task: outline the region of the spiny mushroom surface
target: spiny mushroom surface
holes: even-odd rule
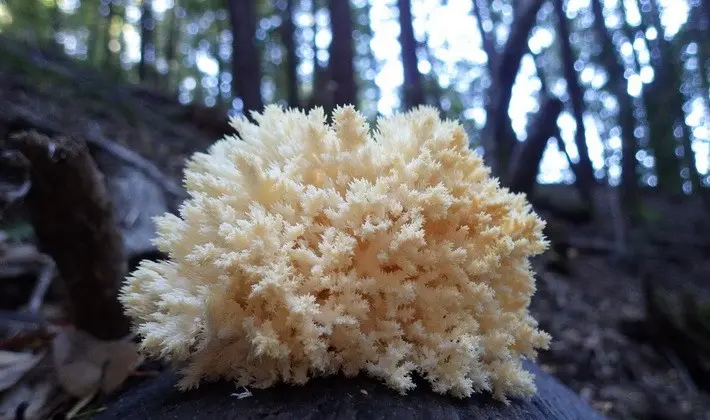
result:
[[[156,245],[170,257],[163,262],[144,261],[127,279],[120,297],[147,354],[170,360],[180,365],[182,389],[196,387],[201,380],[232,379],[242,386],[268,387],[278,382],[303,384],[316,375],[367,373],[403,393],[415,387],[410,374],[418,371],[437,392],[463,397],[486,390],[504,402],[509,397],[528,397],[536,393],[532,375],[522,368],[521,356],[534,359],[538,349],[547,348],[550,340],[527,311],[535,286],[529,258],[546,250],[542,220],[532,211],[525,197],[502,188],[470,147],[465,131],[457,122],[440,120],[435,109],[424,107],[379,120],[372,133],[364,117],[351,107],[337,108],[329,125],[321,109],[305,112],[269,106],[251,122],[243,118],[230,121],[239,134],[219,140],[205,153],[196,153],[187,164],[184,181],[189,194],[178,214],[158,217]]]

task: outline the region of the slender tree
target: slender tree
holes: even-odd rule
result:
[[[404,76],[403,97],[404,104],[407,109],[415,107],[425,102],[422,78],[418,68],[418,62],[416,48],[416,42],[413,29],[411,7],[411,0],[398,0],[401,51]]]
[[[178,15],[180,7],[179,0],[174,0],[173,7],[168,16],[168,39],[165,46],[166,50],[165,55],[168,67],[168,71],[164,78],[164,89],[168,91],[173,91],[177,80],[179,80],[180,67],[176,58],[177,54],[178,43],[180,38],[180,23]]]
[[[354,69],[353,25],[349,1],[335,0],[329,0],[329,5],[332,35],[329,51],[329,75],[332,83],[333,99],[333,105],[357,105],[357,92]]]
[[[116,7],[112,1],[108,1],[108,12],[106,16],[104,30],[104,52],[103,56],[104,60],[104,68],[113,68],[115,55],[110,47],[112,39],[111,36],[111,26],[113,21],[117,14]]]
[[[702,0],[702,8],[703,8],[706,27],[705,29],[708,31],[707,35],[710,36],[710,0]]]
[[[152,54],[154,54],[154,28],[155,24],[153,14],[152,0],[142,0],[141,17],[140,21],[141,27],[141,45],[140,43],[141,56],[138,68],[139,79],[141,82],[145,82],[152,78],[149,69],[148,57]],[[154,61],[154,57],[150,62]]]
[[[97,66],[100,64],[99,57],[99,52],[101,49],[101,39],[102,35],[101,30],[101,25],[102,17],[100,14],[100,1],[92,4],[88,4],[85,10],[86,16],[86,20],[88,21],[89,39],[87,42],[87,58],[90,63]]]
[[[482,42],[483,49],[487,56],[487,65],[490,73],[493,74],[496,72],[495,63],[498,58],[498,56],[495,44],[494,36],[490,31],[486,31],[483,26],[484,19],[487,19],[490,14],[490,9],[488,6],[487,0],[473,0],[473,12],[476,19]]]
[[[282,21],[282,39],[286,53],[287,100],[290,107],[296,107],[300,105],[298,87],[298,78],[297,73],[298,59],[296,52],[295,38],[296,34],[293,17],[294,13],[294,0],[287,0]]]
[[[248,116],[250,111],[254,110],[259,111],[263,108],[261,93],[261,70],[259,53],[254,41],[256,26],[256,17],[255,2],[244,0],[228,0],[230,21],[232,28],[232,73],[233,93],[243,101],[243,113]]]
[[[516,141],[508,111],[512,95],[513,86],[523,57],[528,50],[527,41],[529,34],[536,22],[537,13],[545,2],[544,0],[529,0],[519,2],[512,28],[503,52],[493,64],[494,71],[491,76],[493,89],[489,90],[490,100],[487,111],[488,116],[483,132],[483,141],[486,157],[494,175],[499,176],[508,172],[508,166]]]
[[[576,125],[575,142],[578,151],[579,159],[575,173],[577,177],[582,177],[577,181],[585,200],[590,204],[592,199],[592,190],[595,183],[594,172],[586,141],[584,121],[584,104],[583,91],[580,85],[574,65],[575,60],[570,40],[570,28],[564,8],[564,0],[554,0],[554,5],[558,21],[559,39],[565,78],[567,82],[567,92],[569,96]]]
[[[646,30],[653,25],[660,35],[650,42],[652,52],[651,63],[654,67],[655,75],[654,81],[650,86],[646,86],[644,93],[645,105],[649,118],[650,142],[656,156],[656,165],[660,188],[668,194],[681,193],[683,181],[681,174],[683,163],[688,169],[688,174],[694,191],[700,189],[700,178],[697,170],[694,152],[692,151],[690,128],[685,123],[685,114],[683,110],[685,99],[681,91],[683,70],[683,64],[673,45],[664,38],[664,29],[660,21],[660,10],[656,0],[638,0],[642,16],[642,25]],[[680,149],[682,158],[678,157]]]
[[[624,77],[625,69],[621,56],[615,48],[611,34],[605,25],[603,7],[600,0],[591,0],[592,11],[594,16],[593,27],[597,40],[601,46],[600,57],[609,75],[609,87],[616,97],[619,105],[619,124],[621,129],[622,149],[622,177],[621,181],[623,205],[628,215],[633,216],[636,212],[636,197],[638,190],[638,180],[636,172],[636,156],[637,147],[634,133],[636,121],[633,113],[635,107],[632,99],[628,92],[626,78]]]

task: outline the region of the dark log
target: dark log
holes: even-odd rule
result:
[[[33,131],[12,134],[8,140],[8,146],[21,152],[31,162],[30,177],[32,185],[25,202],[30,211],[30,216],[39,245],[39,249],[53,258],[67,289],[74,323],[79,328],[101,339],[118,339],[129,333],[129,324],[116,297],[126,269],[122,240],[115,219],[112,204],[106,192],[101,173],[97,169],[86,145],[65,137],[51,138]]]
[[[382,385],[379,381],[362,376],[346,380],[342,375],[314,379],[303,386],[278,385],[268,389],[249,389],[251,395],[240,399],[235,394],[246,392],[244,388],[236,389],[231,382],[208,383],[195,390],[182,393],[175,388],[177,376],[169,372],[156,378],[148,379],[127,389],[106,404],[106,409],[95,416],[94,420],[123,419],[171,419],[175,420],[205,418],[236,419],[384,419],[411,419],[444,420],[455,419],[560,420],[565,419],[588,420],[604,418],[569,389],[531,363],[524,362],[525,368],[536,375],[537,394],[531,400],[511,400],[509,406],[494,400],[487,394],[475,394],[469,398],[459,399],[434,393],[428,383],[416,378],[417,388],[404,396]]]

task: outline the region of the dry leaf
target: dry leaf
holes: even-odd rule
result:
[[[107,356],[100,342],[87,334],[73,328],[64,328],[56,335],[52,343],[52,354],[55,369],[60,386],[71,395],[80,398],[96,390],[102,376],[103,364]]]
[[[101,383],[101,390],[104,394],[108,394],[114,391],[120,387],[128,376],[132,374],[138,365],[142,362],[143,358],[138,352],[136,344],[131,341],[114,341],[104,343],[106,349],[109,356]]]
[[[44,353],[38,354],[20,352],[0,351],[0,391],[6,390],[13,386],[43,358]]]
[[[69,327],[61,330],[55,337],[52,344],[52,352],[54,364],[59,383],[64,390],[75,397],[83,398],[99,390],[105,393],[109,393],[118,388],[133,371],[141,361],[136,345],[129,340],[104,341],[97,339],[82,331]]]

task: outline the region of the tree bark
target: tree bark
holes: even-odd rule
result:
[[[117,298],[119,289],[127,268],[122,241],[111,202],[105,189],[102,178],[85,144],[62,137],[52,139],[36,132],[22,132],[9,136],[9,146],[21,152],[30,162],[31,187],[26,199],[35,233],[41,250],[53,258],[64,282],[69,296],[75,326],[100,339],[109,340],[121,338],[129,333],[129,323]]]
[[[421,75],[418,69],[418,62],[416,50],[417,45],[414,36],[412,21],[411,4],[411,0],[398,0],[400,32],[400,41],[402,53],[402,59],[404,78],[403,93],[404,105],[406,109],[409,109],[425,103],[424,92]]]
[[[152,0],[143,0],[142,4],[140,21],[141,25],[141,56],[138,68],[139,78],[140,82],[146,82],[150,79],[152,79],[152,75],[149,75],[149,66],[147,58],[150,54],[154,54],[154,22],[152,6]],[[154,62],[154,58],[149,61]]]
[[[249,116],[249,111],[261,111],[263,104],[261,94],[261,72],[260,57],[254,41],[256,26],[256,17],[255,2],[244,0],[228,0],[230,20],[233,34],[232,41],[232,72],[233,94],[241,98],[243,102],[243,114]]]
[[[357,106],[357,93],[353,60],[354,56],[353,39],[353,25],[349,1],[335,0],[329,0],[329,5],[332,35],[329,53],[329,70],[333,93],[333,106],[339,106],[351,104]]]
[[[297,73],[298,59],[296,52],[295,37],[295,27],[293,19],[294,9],[294,0],[287,0],[284,15],[282,27],[282,36],[284,48],[286,49],[287,95],[287,100],[290,107],[298,107],[300,104],[298,88],[298,77]]]
[[[592,193],[595,183],[594,171],[587,147],[583,115],[584,111],[583,91],[580,85],[574,65],[575,60],[570,41],[570,29],[564,9],[564,0],[554,0],[554,5],[558,19],[558,26],[564,73],[567,84],[567,89],[576,124],[575,143],[578,150],[579,159],[575,175],[578,177],[577,182],[584,200],[590,204],[592,200]]]

